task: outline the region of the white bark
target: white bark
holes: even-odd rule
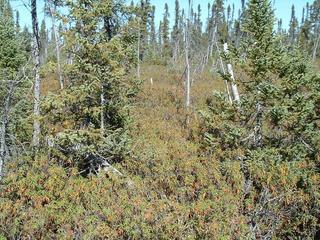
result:
[[[32,0],[31,3],[32,26],[33,30],[33,52],[35,64],[34,65],[34,113],[33,134],[33,139],[32,143],[34,147],[39,147],[40,141],[40,88],[41,82],[40,73],[40,47],[39,32],[37,14],[37,5],[36,0]]]
[[[213,29],[211,36],[211,39],[209,39],[207,52],[206,59],[206,64],[208,64],[209,60],[209,59],[212,55],[214,43],[216,42],[215,40],[216,36],[217,26]]]
[[[219,57],[222,70],[223,74],[226,74],[226,72],[223,61],[221,55],[220,49],[217,42],[216,41],[216,46],[218,53]],[[230,104],[232,104],[232,96],[231,96],[229,84],[227,80],[224,80],[225,86],[226,86],[226,90],[228,97],[228,101],[229,99]]]
[[[227,70],[228,72],[231,77],[231,91],[233,96],[233,100],[238,103],[240,102],[240,97],[237,85],[236,84],[236,83],[233,70],[231,63],[227,63]],[[226,42],[224,45],[224,51],[227,56],[229,54],[228,45]]]

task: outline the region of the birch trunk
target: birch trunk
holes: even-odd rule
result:
[[[40,89],[41,81],[39,72],[40,68],[40,48],[39,31],[37,15],[37,4],[36,0],[31,0],[31,15],[32,19],[33,37],[33,53],[35,62],[34,69],[34,78],[35,76],[34,83],[34,113],[33,134],[33,139],[32,143],[35,148],[39,147],[40,141]]]
[[[63,89],[64,87],[64,82],[61,69],[60,52],[59,36],[59,32],[57,31],[56,24],[55,16],[56,14],[56,6],[51,2],[49,9],[50,9],[50,13],[52,22],[52,30],[54,34],[55,48],[56,55],[57,61],[57,71],[60,85],[60,89]]]
[[[233,70],[231,63],[227,63],[227,70],[231,78],[231,91],[233,96],[233,100],[238,103],[240,102],[240,97],[236,83]],[[226,42],[224,45],[224,52],[227,56],[229,54],[228,45]]]

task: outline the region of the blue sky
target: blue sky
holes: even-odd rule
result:
[[[275,12],[277,18],[282,18],[283,20],[284,27],[287,27],[289,23],[291,12],[291,7],[293,3],[296,8],[296,15],[300,23],[302,14],[302,10],[303,6],[305,6],[307,2],[313,2],[309,0],[275,0]],[[31,24],[30,10],[26,6],[29,4],[30,0],[10,0],[14,10],[19,10],[20,14],[20,25],[22,26],[26,25],[30,28]],[[175,0],[151,0],[151,3],[156,6],[156,20],[157,24],[162,19],[163,15],[164,7],[165,3],[168,3],[171,16],[174,17],[174,6]],[[199,4],[201,5],[202,9],[203,20],[205,21],[207,14],[207,6],[210,1],[211,5],[214,0],[193,0],[194,9]],[[38,0],[38,10],[39,18],[41,21],[44,15],[43,9],[44,1],[42,0]],[[234,2],[236,10],[241,6],[241,0],[226,0],[225,6],[227,7],[228,4],[232,5]],[[181,8],[187,9],[188,5],[188,0],[180,0]],[[236,14],[237,17],[237,10]],[[140,1],[136,0],[134,1]]]

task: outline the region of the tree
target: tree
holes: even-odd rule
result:
[[[51,18],[52,26],[52,34],[55,46],[55,50],[57,69],[57,73],[60,85],[60,89],[63,89],[64,87],[64,81],[62,73],[61,64],[61,60],[60,41],[60,36],[59,31],[57,28],[56,23],[57,11],[57,7],[61,4],[60,0],[47,0],[46,3],[46,9],[45,9]]]
[[[290,237],[295,238],[313,238],[317,227],[317,214],[315,209],[319,207],[313,189],[319,189],[319,182],[314,178],[317,174],[317,164],[319,153],[316,146],[319,142],[320,129],[317,124],[318,100],[320,83],[318,75],[313,73],[307,60],[297,49],[284,47],[274,35],[273,31],[274,23],[274,14],[269,0],[250,0],[247,8],[243,26],[243,30],[246,36],[241,45],[240,54],[236,53],[234,60],[245,73],[245,77],[240,83],[242,100],[239,107],[230,105],[224,95],[216,93],[214,97],[208,101],[209,109],[203,113],[205,124],[203,131],[204,147],[216,157],[221,160],[221,167],[232,185],[238,190],[242,205],[238,211],[246,217],[248,226],[248,239],[281,238]],[[236,172],[241,171],[241,178]],[[224,76],[228,81],[230,76]]]
[[[298,21],[295,15],[295,7],[296,6],[292,5],[291,12],[291,16],[289,28],[289,40],[290,44],[294,44],[296,41],[297,35]]]
[[[66,162],[86,173],[94,173],[101,169],[109,170],[112,163],[119,162],[127,151],[129,139],[128,135],[129,119],[128,115],[129,97],[132,92],[132,82],[127,75],[136,61],[136,43],[135,39],[137,26],[130,22],[131,26],[121,25],[112,25],[105,22],[114,23],[122,23],[118,16],[127,17],[123,5],[116,1],[109,0],[83,4],[81,0],[69,4],[72,26],[66,36],[68,48],[76,58],[68,75],[70,84],[61,92],[48,97],[45,105],[48,121],[56,127],[56,131],[50,133],[55,143],[53,149],[56,160],[70,159]],[[62,124],[63,130],[57,131]],[[106,26],[104,29],[99,26]]]
[[[169,26],[169,19],[170,17],[168,4],[166,2],[165,7],[165,12],[163,17],[162,28],[162,36],[164,56],[166,57],[171,55],[170,50],[171,52],[170,43]]]
[[[20,24],[20,16],[19,11],[16,11],[16,32],[19,33],[21,29]]]
[[[41,85],[40,70],[40,48],[41,50],[39,31],[37,12],[37,1],[35,0],[31,0],[31,15],[32,19],[33,39],[33,45],[34,67],[34,114],[33,137],[33,147],[38,148],[40,144],[40,136],[41,132],[40,125],[40,89]]]
[[[156,53],[156,44],[157,40],[156,36],[155,19],[155,6],[152,6],[150,22],[150,40],[149,44],[151,47],[152,55],[154,56]]]
[[[318,0],[315,0],[310,8],[312,10],[308,10],[310,11],[310,21],[312,25],[313,38],[312,39],[313,46],[312,47],[312,57],[313,61],[315,61],[317,56],[318,49],[320,42],[320,1]]]
[[[13,150],[14,141],[12,140],[13,136],[17,137],[19,134],[11,129],[13,125],[19,125],[11,118],[18,118],[10,116],[13,111],[13,108],[16,103],[25,97],[26,89],[24,89],[20,93],[17,88],[21,87],[21,80],[18,72],[25,61],[25,53],[23,50],[14,21],[11,7],[8,0],[0,0],[0,40],[1,44],[0,49],[0,79],[1,83],[0,88],[0,158],[0,180],[3,173],[3,168],[5,161],[9,159],[9,157]],[[25,117],[23,113],[19,113]]]
[[[41,63],[44,64],[47,58],[48,54],[48,41],[46,25],[45,21],[44,19],[41,23],[40,30],[40,34],[39,32],[40,38],[40,42],[42,47],[40,52],[41,58]]]
[[[181,29],[180,28],[180,22],[181,18],[180,13],[180,9],[179,0],[176,0],[175,3],[175,22],[173,28],[172,34],[173,44],[173,57],[175,62],[176,62],[179,54],[180,40]]]

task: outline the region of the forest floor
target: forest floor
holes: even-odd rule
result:
[[[198,112],[205,108],[206,99],[212,94],[213,90],[217,90],[223,87],[222,80],[218,78],[213,78],[209,73],[197,75],[194,79],[191,95],[192,105],[188,111],[186,111],[184,100],[184,80],[181,74],[182,71],[171,71],[167,68],[163,66],[146,65],[142,69],[142,75],[143,83],[141,91],[136,100],[132,113],[134,125],[133,136],[133,156],[153,156],[149,159],[157,159],[157,163],[163,167],[163,170],[170,170],[174,165],[176,161],[185,161],[197,158],[198,152],[197,136],[199,130],[198,126],[200,121]]]

